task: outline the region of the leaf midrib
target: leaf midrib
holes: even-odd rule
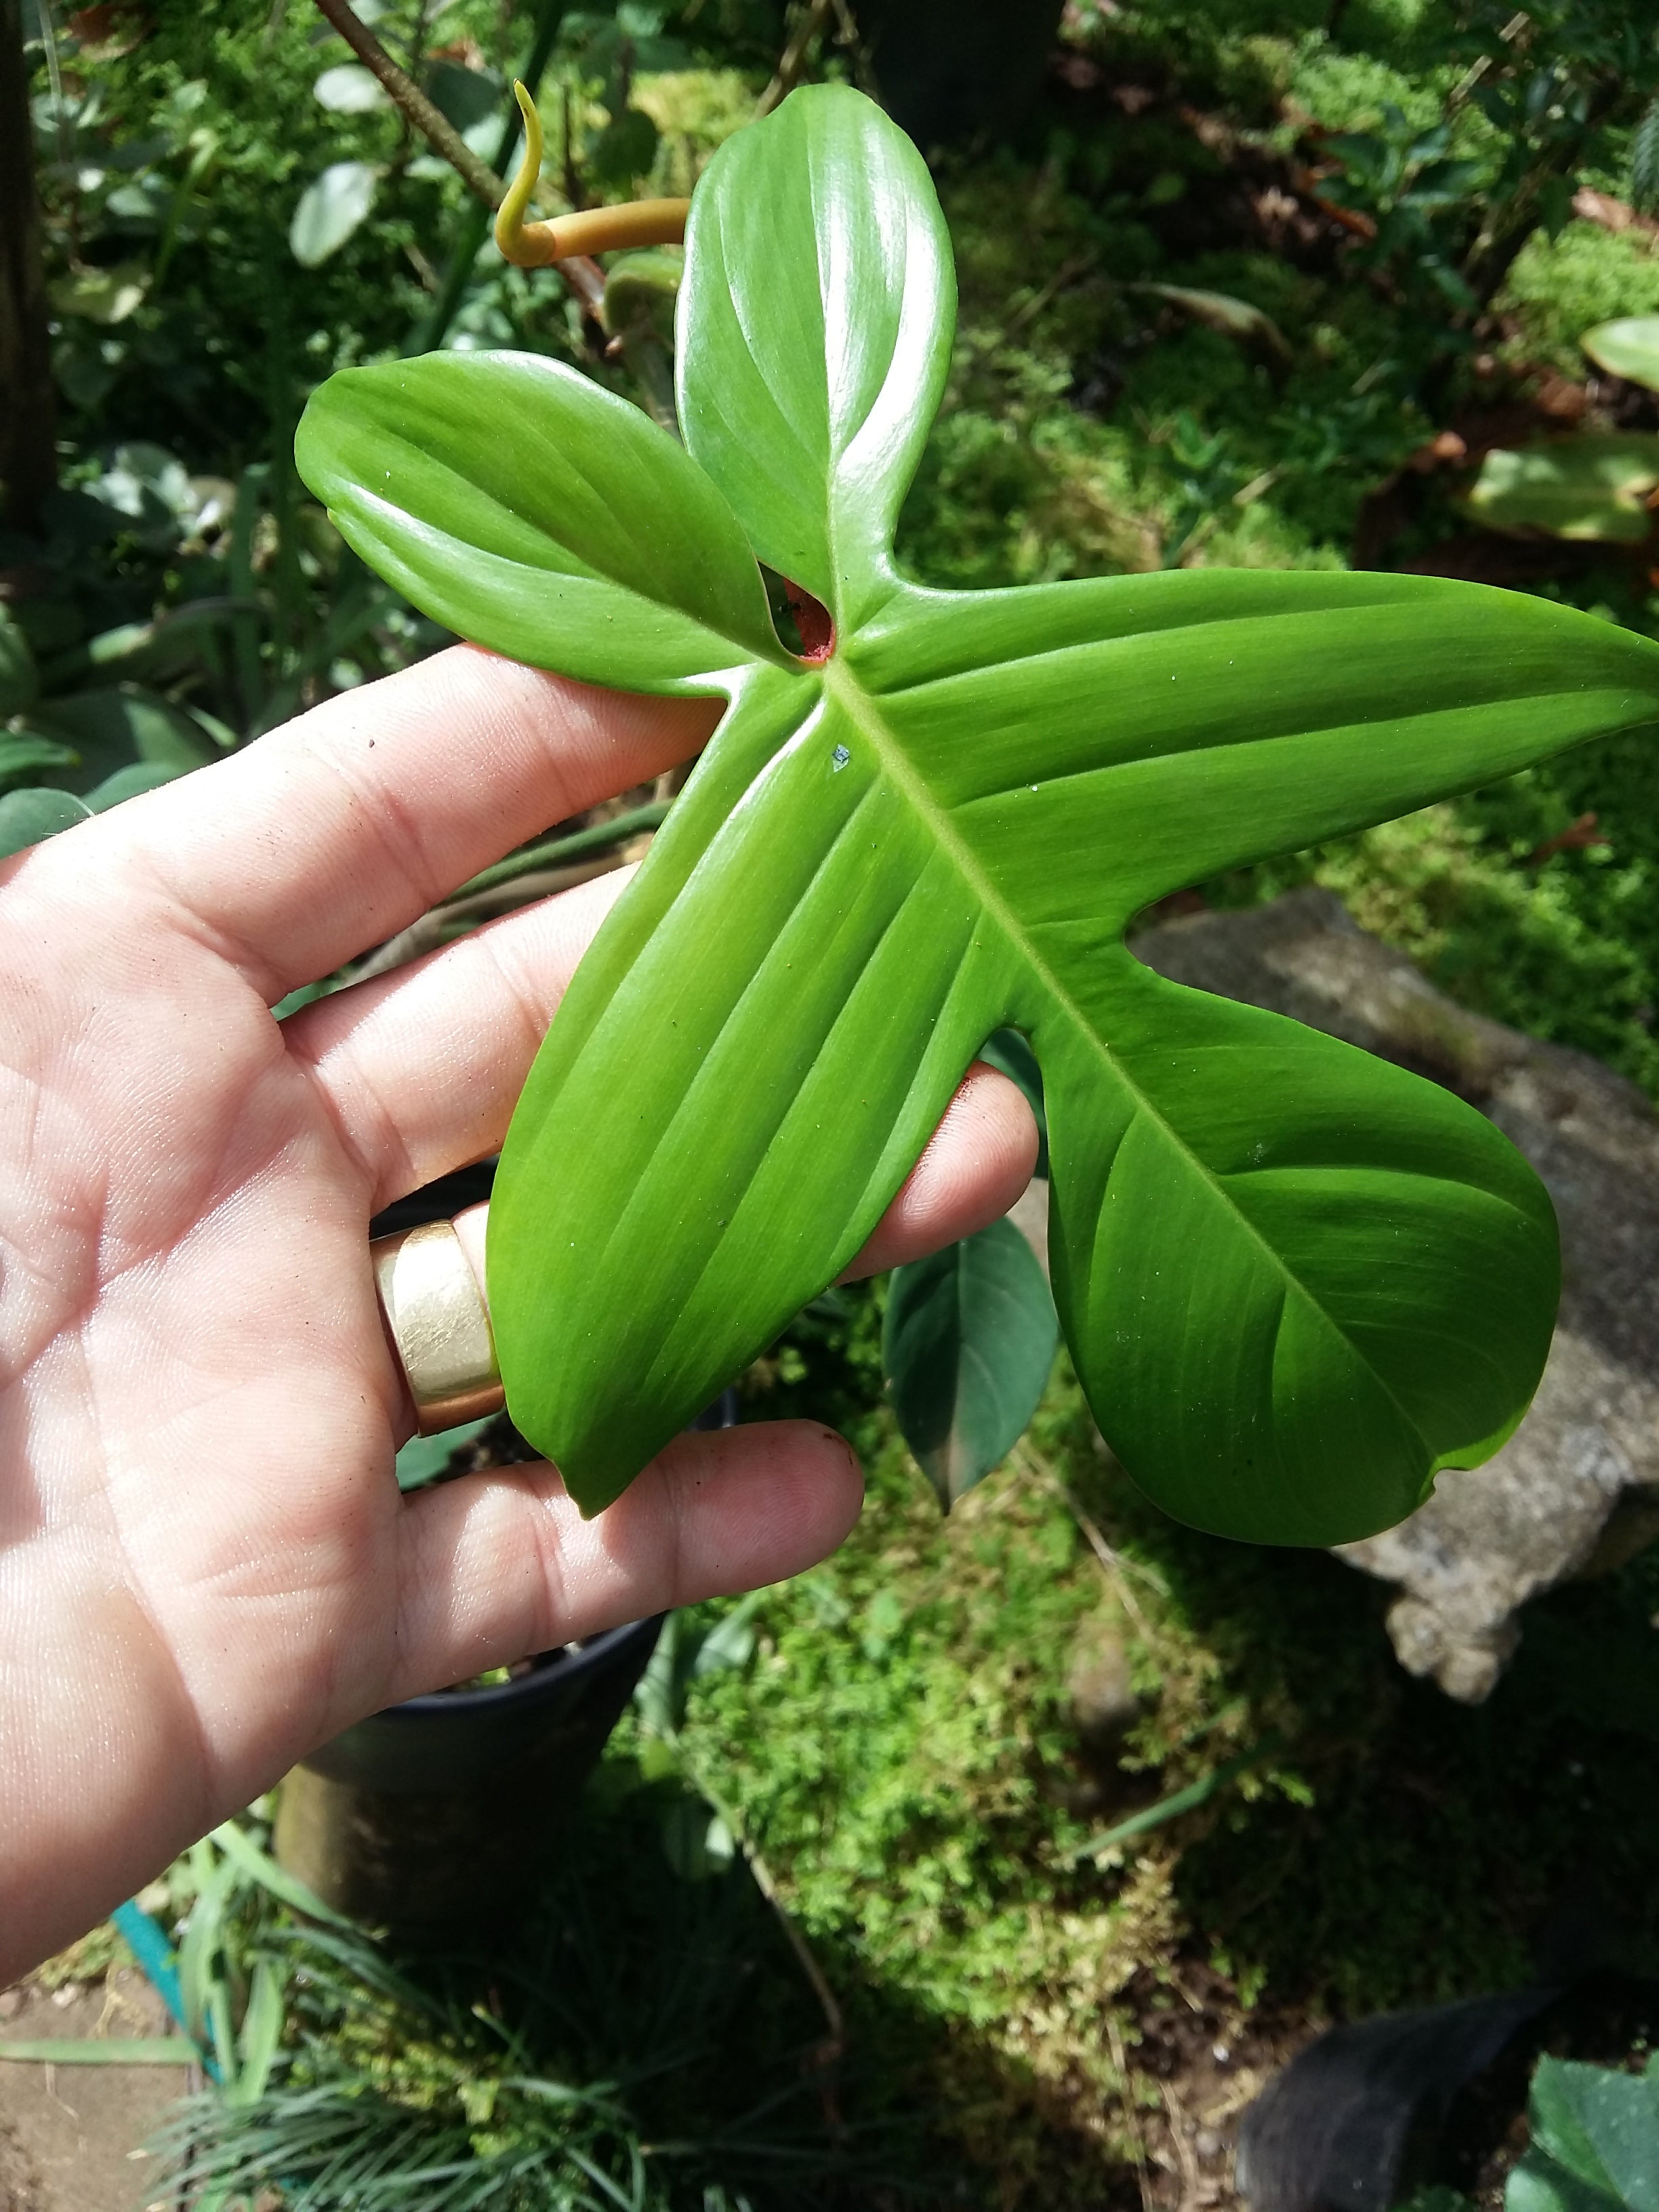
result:
[[[1352,1338],[1243,1211],[1222,1182],[1131,1077],[1043,957],[941,803],[908,759],[881,712],[878,697],[865,689],[838,654],[824,664],[821,675],[826,690],[872,746],[885,775],[933,830],[975,896],[1103,1066],[1202,1180],[1278,1273],[1335,1332],[1428,1453],[1430,1443],[1419,1422]]]

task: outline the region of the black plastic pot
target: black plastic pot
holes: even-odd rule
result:
[[[319,1748],[303,1763],[331,1780],[394,1794],[422,1794],[465,1788],[493,1774],[532,1764],[562,1784],[572,1797],[586,1778],[648,1662],[661,1626],[661,1616],[610,1630],[582,1644],[540,1656],[527,1674],[498,1686],[419,1696],[372,1716]]]
[[[368,1921],[441,1935],[513,1917],[550,1872],[557,1837],[648,1662],[662,1624],[660,1615],[541,1656],[526,1674],[500,1686],[419,1696],[368,1718],[314,1751],[284,1782],[275,1838],[280,1862],[337,1909]]]

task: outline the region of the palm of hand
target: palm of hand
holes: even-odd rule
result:
[[[7,1485],[0,1496],[0,1613],[44,1630],[10,1655],[29,1681],[12,1803],[53,1806],[62,1830],[41,1873],[55,1887],[107,1821],[129,1839],[139,1874],[166,1859],[175,1822],[150,1777],[163,1766],[191,1789],[204,1826],[341,1720],[380,1702],[392,1686],[398,1498],[386,1474],[402,1401],[362,1256],[373,1177],[248,979],[156,889],[125,902],[125,926],[87,949],[56,910],[55,885],[23,884],[0,908],[0,956],[22,1006],[41,1009],[8,1055],[4,1121],[29,1133],[26,1172],[0,1195]]]
[[[710,714],[585,691],[463,649],[328,708],[216,769],[82,826],[0,871],[0,952],[13,1018],[0,1059],[0,1982],[94,1919],[325,1737],[382,1704],[685,1598],[775,1579],[823,1555],[857,1513],[858,1471],[841,1441],[806,1424],[683,1439],[603,1522],[581,1523],[554,1469],[537,1464],[400,1499],[391,1460],[412,1422],[373,1291],[364,1237],[374,1211],[495,1146],[552,1007],[614,888],[598,884],[504,921],[417,965],[320,1001],[279,1028],[267,1009],[289,988],[388,935],[506,847],[696,749]],[[1008,1205],[1029,1174],[1035,1135],[1013,1087],[989,1077],[937,1149],[943,1164],[872,1265],[959,1234]],[[463,748],[472,775],[458,792],[452,763]]]

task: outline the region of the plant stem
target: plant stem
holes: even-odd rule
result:
[[[803,72],[810,46],[834,14],[837,22],[839,42],[850,45],[854,36],[852,19],[844,0],[812,0],[786,45],[773,78],[757,101],[756,113],[760,118],[772,112],[794,88]]]
[[[441,289],[424,331],[410,350],[417,353],[438,349],[453,321],[489,230],[489,214],[481,204],[465,210],[461,237],[451,257]],[[567,11],[567,0],[544,0],[538,19],[534,40],[519,76],[533,99],[538,92]],[[516,105],[505,122],[495,151],[495,170],[505,173],[523,125]]]
[[[668,815],[671,802],[653,801],[563,836],[529,845],[481,872],[451,894],[453,899],[471,896],[495,888],[533,871],[561,864],[633,836],[658,829]]]
[[[608,872],[624,864],[621,854],[594,860],[580,858],[657,828],[669,811],[669,802],[654,802],[569,835],[527,847],[486,869],[347,972],[343,981],[360,982],[407,963],[514,907],[550,896]]]
[[[824,2075],[821,2094],[826,2120],[833,2131],[839,2134],[843,2126],[836,2094],[834,2076],[847,2052],[845,2019],[839,2002],[807,1941],[783,1901],[776,1881],[760,1852],[745,1836],[734,1808],[707,1779],[677,1735],[672,1745],[687,1779],[720,1819],[775,1918],[821,2009],[828,2032],[816,2047],[815,2056]]]
[[[492,210],[499,205],[507,190],[501,178],[475,155],[444,115],[390,56],[368,27],[356,15],[348,0],[316,0],[319,10],[379,81],[404,116],[453,167],[476,197]]]
[[[1135,2109],[1127,2056],[1116,2016],[1109,2009],[1106,2015],[1108,2039],[1112,2062],[1119,2079],[1123,2116],[1126,2123],[1144,2212],[1153,2212],[1156,2202],[1148,2179],[1145,2140],[1138,2113]]]
[[[522,877],[516,882],[434,907],[363,960],[343,972],[334,988],[362,981],[389,972],[455,940],[489,921],[611,872],[624,864],[620,854],[544,870]]]
[[[1276,1732],[1263,1738],[1257,1745],[1190,1784],[1109,1827],[1079,1849],[1074,1856],[1078,1861],[1099,1858],[1114,1847],[1164,1824],[1203,1804],[1218,1791],[1280,1748],[1283,1740]]]

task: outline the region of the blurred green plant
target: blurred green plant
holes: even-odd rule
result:
[[[1505,2183],[1504,2212],[1651,2212],[1659,2203],[1659,2057],[1638,2074],[1542,2057],[1534,2072],[1528,2104],[1529,2146]]]
[[[1322,140],[1322,152],[1342,164],[1343,176],[1322,180],[1322,191],[1331,203],[1364,215],[1372,233],[1355,254],[1363,265],[1396,265],[1415,281],[1411,290],[1426,283],[1455,310],[1474,311],[1479,301],[1457,265],[1446,235],[1448,214],[1467,223],[1468,210],[1484,173],[1481,161],[1453,155],[1454,128],[1449,120],[1419,131],[1396,105],[1388,102],[1374,131],[1337,132]]]
[[[1659,489],[1659,434],[1585,431],[1517,449],[1494,448],[1485,456],[1477,482],[1467,495],[1467,509],[1479,522],[1495,530],[1536,530],[1564,539],[1641,544],[1653,533],[1653,496]],[[1659,317],[1621,318],[1584,332],[1580,343],[1593,362],[1613,374],[1659,392]]]
[[[173,455],[148,441],[132,441],[76,471],[80,483],[46,495],[42,539],[0,534],[0,562],[19,580],[0,610],[0,845],[7,853],[216,758],[320,696],[407,664],[441,636],[349,552],[314,504],[296,497],[291,467],[254,463],[235,482],[191,475]]]
[[[1642,117],[1632,137],[1629,185],[1632,204],[1638,213],[1652,215],[1659,207],[1659,94],[1655,95]]]

